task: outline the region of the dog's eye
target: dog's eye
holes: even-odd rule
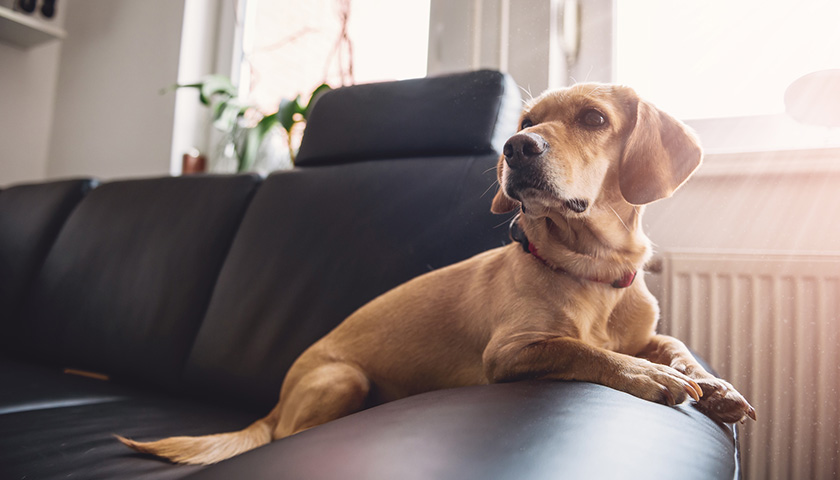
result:
[[[606,125],[607,121],[605,116],[600,112],[594,109],[589,109],[582,111],[578,118],[579,122],[588,127],[601,127]]]
[[[533,122],[530,119],[526,118],[524,119],[523,119],[520,126],[520,130],[524,130],[525,129],[533,126]]]

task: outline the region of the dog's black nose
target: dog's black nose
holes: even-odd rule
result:
[[[543,137],[535,133],[519,133],[511,137],[505,144],[503,148],[503,152],[506,162],[511,168],[515,169],[523,166],[546,151],[548,148],[548,144]]]

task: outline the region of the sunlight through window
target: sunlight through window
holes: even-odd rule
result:
[[[430,0],[408,0],[396,2],[389,0],[250,0],[249,9],[253,8],[253,20],[245,29],[251,28],[249,45],[244,46],[245,69],[250,73],[250,98],[266,111],[275,111],[281,98],[293,98],[299,94],[305,97],[320,84],[326,82],[335,87],[343,85],[421,77],[426,75]]]
[[[815,71],[840,67],[840,2],[829,0],[704,0],[700,1],[636,0],[616,3],[616,78],[618,82],[632,85],[644,96],[678,117],[688,119],[778,114],[784,112],[785,89],[797,78]]]

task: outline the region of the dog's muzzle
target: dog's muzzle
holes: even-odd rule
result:
[[[509,168],[505,188],[506,193],[516,200],[521,201],[520,193],[530,189],[549,192],[551,190],[545,179],[540,158],[548,149],[548,142],[536,133],[518,133],[509,138],[503,148],[504,160]]]
[[[531,132],[521,132],[510,137],[503,147],[503,153],[505,161],[511,171],[507,187],[508,194],[513,198],[520,201],[519,193],[529,188],[544,191],[554,195],[553,189],[547,183],[543,175],[540,158],[549,148],[548,142],[538,134]],[[589,207],[589,201],[582,199],[575,198],[563,200],[564,206],[569,210],[576,213],[582,213]]]

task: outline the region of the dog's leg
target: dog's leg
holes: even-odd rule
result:
[[[370,381],[362,371],[355,367],[342,363],[329,363],[317,367],[306,373],[290,387],[281,400],[280,417],[272,438],[278,439],[350,414],[363,409],[370,391]]]
[[[685,345],[678,339],[663,335],[655,335],[645,349],[638,355],[653,362],[669,366],[693,379],[702,388],[703,396],[697,403],[697,408],[712,418],[722,422],[732,423],[743,420],[747,417],[756,418],[755,410],[739,392],[729,383],[712,375],[700,365]]]
[[[683,403],[689,396],[697,400],[701,392],[699,386],[687,376],[668,366],[658,364],[642,359],[591,346],[575,338],[554,336],[542,333],[523,333],[491,341],[484,353],[485,374],[490,382],[503,382],[527,379],[548,379],[588,381],[608,386],[650,401],[671,405]]]

